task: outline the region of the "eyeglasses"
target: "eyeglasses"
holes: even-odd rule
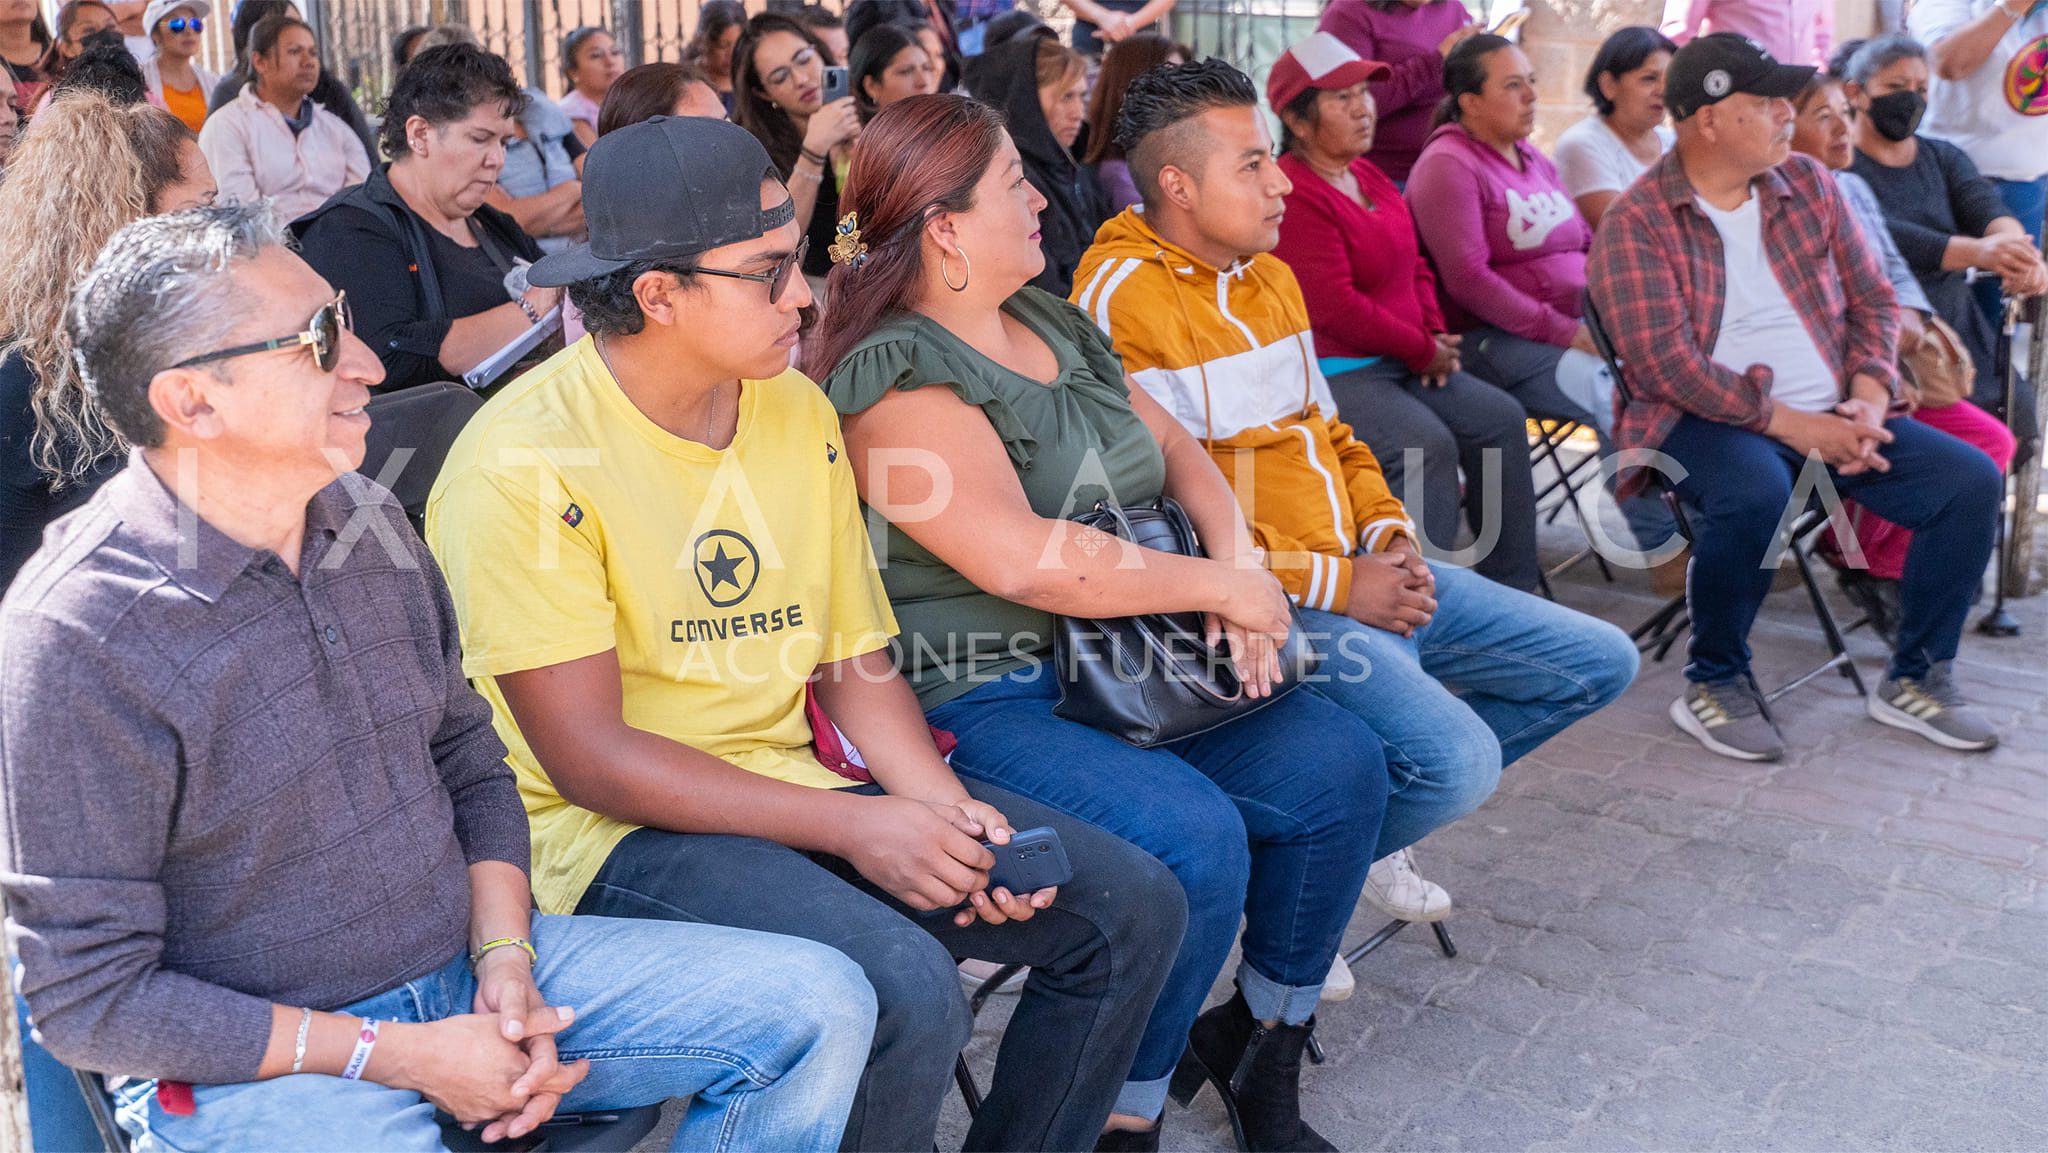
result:
[[[203,19],[198,17],[172,17],[162,22],[162,26],[170,33],[176,34],[188,31],[195,32],[202,32],[206,29]]]
[[[308,345],[312,346],[318,368],[324,373],[334,371],[338,363],[343,331],[352,331],[352,316],[343,291],[313,314],[306,330],[287,337],[238,346],[189,358],[174,364],[173,368],[184,368],[279,349],[293,349]]]
[[[801,267],[808,250],[809,238],[804,236],[799,242],[796,248],[770,271],[761,273],[749,273],[698,267],[695,272],[702,274],[755,282],[770,286],[770,304],[777,303],[783,296]]]
[[[813,49],[806,47],[797,52],[789,64],[774,70],[763,77],[764,87],[780,87],[791,79],[797,69],[806,67],[817,60],[817,54]]]

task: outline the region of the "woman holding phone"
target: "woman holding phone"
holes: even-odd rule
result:
[[[845,68],[834,69],[838,84],[836,96],[827,99],[828,51],[816,34],[797,21],[775,13],[762,13],[749,20],[733,52],[734,121],[761,141],[790,190],[797,223],[811,243],[802,269],[824,306],[822,288],[838,213],[839,194],[861,126],[854,99],[846,93]]]

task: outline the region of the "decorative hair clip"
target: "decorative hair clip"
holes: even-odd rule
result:
[[[856,271],[866,262],[870,248],[862,241],[857,214],[849,212],[840,219],[836,227],[837,237],[829,247],[828,254],[833,263],[845,265]]]

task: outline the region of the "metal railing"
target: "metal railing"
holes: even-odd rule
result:
[[[612,30],[630,64],[679,59],[697,22],[702,0],[325,0],[314,5],[328,62],[347,82],[367,108],[378,108],[390,89],[396,68],[391,56],[392,38],[408,27],[450,22],[471,26],[486,47],[506,57],[528,84],[558,97],[566,92],[558,55],[563,35],[579,26],[598,25]],[[765,7],[765,0],[748,0],[750,10]]]
[[[581,25],[601,25],[613,31],[630,65],[680,59],[698,20],[702,0],[299,0],[319,30],[326,59],[368,109],[380,108],[394,76],[390,42],[403,28],[453,21],[472,27],[486,47],[505,56],[531,85],[560,97],[566,88],[560,72],[559,47],[564,34]],[[1290,44],[1312,32],[1324,0],[1182,0],[1171,19],[1173,34],[1203,56],[1216,55],[1248,71],[1262,84],[1266,68]],[[1056,26],[1067,23],[1058,0],[1023,0]],[[750,11],[781,5],[773,0],[744,0]],[[220,20],[221,59],[227,60],[225,20]],[[841,9],[848,0],[821,0],[828,8]]]

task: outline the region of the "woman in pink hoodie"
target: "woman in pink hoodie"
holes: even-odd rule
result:
[[[1387,64],[1389,73],[1369,87],[1378,111],[1376,138],[1368,159],[1398,185],[1404,184],[1429,134],[1432,113],[1444,95],[1444,62],[1456,46],[1479,31],[1465,5],[1457,0],[1334,0],[1326,8],[1316,30],[1331,33],[1364,59]]]
[[[1465,333],[1461,353],[1467,370],[1515,396],[1533,416],[1579,421],[1605,434],[1614,425],[1613,387],[1581,316],[1592,233],[1550,159],[1530,143],[1538,99],[1534,70],[1521,49],[1499,37],[1477,34],[1457,46],[1445,63],[1447,95],[1436,114],[1437,125],[1414,168],[1406,191],[1423,244],[1435,266],[1451,329]],[[1673,527],[1661,504],[1630,502],[1623,510],[1644,549],[1668,540]]]

